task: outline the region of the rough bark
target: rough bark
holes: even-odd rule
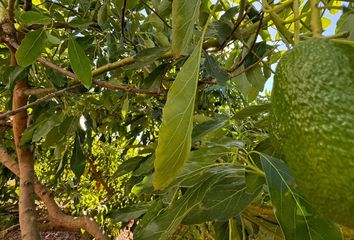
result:
[[[92,235],[95,239],[100,240],[109,240],[108,236],[100,229],[100,227],[94,219],[86,216],[82,217],[74,217],[63,213],[60,208],[55,201],[52,195],[48,189],[44,186],[36,179],[35,180],[34,185],[36,194],[37,194],[47,207],[48,215],[49,220],[59,228],[60,227],[64,228],[68,230],[77,231],[75,230],[83,229]],[[16,175],[19,176],[20,170],[18,165],[15,160],[8,155],[5,149],[0,147],[0,162]]]

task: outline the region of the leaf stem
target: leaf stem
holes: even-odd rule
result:
[[[311,12],[311,26],[312,32],[314,37],[321,37],[322,31],[321,15],[320,10],[318,7],[318,0],[310,0]]]
[[[296,45],[298,44],[300,40],[300,35],[299,37],[300,31],[300,19],[294,21],[294,45]],[[300,16],[299,9],[299,0],[294,0],[293,3],[294,20],[295,19],[296,19]]]

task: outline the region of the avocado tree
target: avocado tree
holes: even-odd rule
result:
[[[353,237],[353,165],[353,114],[354,44],[354,14],[352,1],[322,0],[251,1],[245,0],[77,0],[42,0],[0,1],[0,163],[0,239],[16,226],[20,226],[22,239],[38,240],[43,230],[79,232],[97,239],[133,239],[158,239],[324,239],[333,240]],[[270,93],[274,74],[276,89],[273,100]],[[275,72],[279,59],[281,67]]]

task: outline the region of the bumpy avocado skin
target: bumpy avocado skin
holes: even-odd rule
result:
[[[284,55],[278,64],[274,79],[274,84],[272,94],[272,107],[271,126],[273,139],[285,155],[286,161],[295,176],[299,189],[314,207],[321,213],[336,222],[349,227],[354,227],[354,47],[322,39],[311,39],[301,43]]]

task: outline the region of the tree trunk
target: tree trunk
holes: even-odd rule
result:
[[[34,197],[34,165],[33,152],[27,148],[20,149],[19,143],[23,133],[27,126],[27,112],[20,112],[13,116],[13,131],[17,154],[19,162],[20,176],[19,217],[22,240],[40,240],[40,235],[37,227]],[[17,81],[13,94],[13,100],[12,107],[15,109],[27,104],[27,96],[23,94],[23,91],[28,88],[27,85],[26,80]]]

